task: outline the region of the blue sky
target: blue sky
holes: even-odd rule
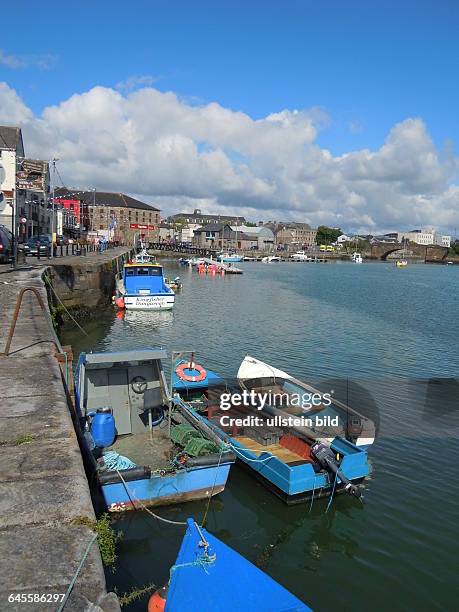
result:
[[[288,109],[319,109],[323,114],[314,143],[336,156],[351,151],[380,149],[393,126],[408,119],[421,118],[441,157],[444,149],[457,151],[459,136],[459,83],[457,72],[459,53],[459,2],[451,0],[356,1],[268,0],[158,1],[46,1],[40,4],[7,0],[2,3],[0,17],[4,25],[0,42],[0,80],[16,91],[22,101],[38,118],[46,107],[58,104],[99,85],[129,93],[123,84],[137,77],[161,92],[172,92],[190,107],[216,102],[224,108],[245,113],[254,120]],[[228,154],[233,160],[241,151]]]
[[[245,112],[255,118],[286,108],[322,107],[330,114],[331,121],[320,137],[320,143],[337,153],[358,147],[378,147],[393,124],[407,117],[422,116],[438,146],[448,139],[458,140],[459,80],[457,76],[459,52],[459,2],[453,1],[297,1],[158,1],[48,1],[41,3],[7,1],[2,3],[2,22],[10,25],[24,17],[26,21],[19,31],[11,27],[2,28],[1,48],[17,56],[55,56],[48,70],[37,70],[33,63],[27,68],[12,70],[0,65],[0,77],[14,86],[34,112],[99,84],[112,86],[134,75],[148,75],[157,79],[154,86],[163,91],[171,90],[191,101],[202,102],[217,101],[224,106]]]

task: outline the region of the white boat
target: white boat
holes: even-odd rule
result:
[[[406,259],[396,260],[396,267],[401,268],[407,267],[408,266],[408,262]]]
[[[247,355],[240,365],[237,375],[239,384],[250,392],[261,395],[270,394],[264,397],[273,398],[265,403],[263,410],[267,410],[274,415],[279,415],[297,417],[301,416],[310,417],[313,423],[311,427],[303,428],[305,432],[327,440],[331,442],[337,436],[344,437],[360,448],[366,449],[375,441],[375,424],[371,420],[350,407],[331,396],[331,393],[322,393],[317,389],[266,363]],[[338,418],[338,424],[332,427],[315,425],[314,415],[321,417]],[[311,400],[315,393],[319,399],[317,404],[310,402],[306,407],[304,400],[307,396]],[[274,398],[284,394],[284,399],[280,402],[276,402]]]
[[[261,259],[262,263],[269,263],[280,262],[281,260],[279,256],[273,255],[269,255],[271,256],[266,256]]]
[[[354,263],[358,263],[359,264],[363,263],[363,259],[360,253],[358,252],[354,252],[351,259]]]
[[[308,255],[305,251],[298,251],[290,256],[293,261],[302,261],[306,262],[313,261],[313,258]]]
[[[243,256],[236,253],[232,253],[224,252],[226,253],[221,253],[217,256],[217,260],[222,263],[237,263],[243,261]]]
[[[135,256],[135,263],[150,263],[155,259],[150,255],[149,255],[146,249],[142,248],[140,252]]]

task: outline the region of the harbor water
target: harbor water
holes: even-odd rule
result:
[[[73,345],[75,354],[82,350],[106,351],[161,346],[169,350],[195,350],[197,362],[222,374],[234,377],[245,354],[252,355],[340,397],[375,420],[379,426],[376,442],[370,449],[371,474],[364,486],[364,503],[344,495],[335,498],[327,511],[327,500],[288,507],[238,466],[233,467],[225,492],[211,501],[207,516],[207,529],[253,562],[316,610],[456,610],[459,593],[457,574],[458,511],[459,401],[459,266],[413,265],[398,270],[393,264],[354,264],[341,262],[322,264],[281,264],[242,263],[243,276],[205,276],[167,260],[164,271],[172,278],[180,274],[184,287],[177,296],[173,312],[128,312],[121,318],[111,309],[86,323],[87,338],[71,328],[62,332],[63,343]],[[131,512],[118,517],[115,528],[122,532],[115,571],[107,573],[108,585],[120,594],[137,587],[167,583],[169,568],[174,562],[183,533],[182,528],[159,522],[145,512]],[[203,501],[156,509],[159,514],[178,521],[192,515],[200,522],[208,504]],[[145,610],[148,595],[128,605],[127,610]],[[227,577],[237,590],[237,575]]]

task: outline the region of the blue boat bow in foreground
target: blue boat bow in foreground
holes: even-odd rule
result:
[[[198,526],[192,519],[187,519],[188,526],[175,564],[171,569],[171,574],[164,612],[232,612],[236,610],[244,610],[252,612],[304,612],[312,610],[277,582],[203,528]]]

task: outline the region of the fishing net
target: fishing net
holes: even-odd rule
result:
[[[173,442],[181,446],[186,446],[188,441],[194,438],[202,438],[201,434],[197,431],[190,425],[186,424],[181,424],[173,427],[171,433],[171,437]]]
[[[212,442],[203,438],[191,438],[187,443],[184,449],[184,452],[189,455],[195,457],[216,453],[220,452],[219,451],[218,447]]]

